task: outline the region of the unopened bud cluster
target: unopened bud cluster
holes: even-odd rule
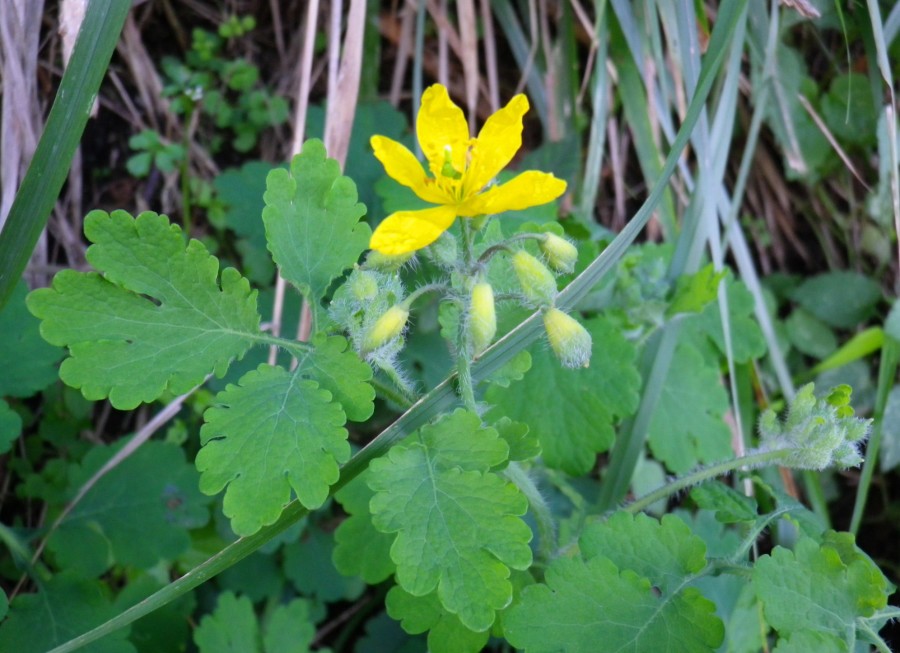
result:
[[[814,394],[814,384],[810,383],[801,388],[791,403],[787,416],[780,422],[774,411],[768,409],[760,418],[759,427],[762,446],[767,449],[787,449],[791,452],[784,465],[801,469],[822,470],[833,466],[841,468],[857,466],[864,461],[860,453],[860,444],[868,436],[872,420],[857,418],[850,404],[851,388],[846,385],[835,386],[825,398],[816,398]]]
[[[519,250],[512,255],[512,264],[523,294],[528,303],[542,309],[544,326],[552,349],[562,364],[569,368],[587,367],[590,361],[592,346],[591,336],[578,321],[555,307],[557,285],[555,276],[542,261],[524,250]],[[544,233],[538,240],[538,244],[548,263],[558,273],[573,271],[577,256],[577,248],[566,239],[551,233]]]
[[[357,352],[396,379],[403,376],[398,356],[403,347],[412,304],[423,292],[442,291],[445,306],[453,307],[459,317],[455,331],[461,340],[454,343],[461,355],[477,359],[490,347],[496,337],[498,326],[495,290],[488,280],[491,258],[496,253],[510,252],[509,259],[518,284],[519,293],[504,292],[504,299],[515,298],[528,307],[540,309],[550,347],[563,365],[572,368],[587,367],[590,361],[592,346],[590,333],[575,319],[555,306],[558,292],[556,275],[573,272],[578,255],[577,248],[565,238],[553,232],[518,234],[505,243],[494,241],[488,249],[494,252],[476,260],[472,255],[472,242],[458,240],[451,233],[445,233],[423,252],[425,259],[442,271],[449,283],[428,284],[407,295],[398,273],[412,258],[412,254],[391,256],[371,251],[364,264],[353,269],[342,286],[336,291],[330,305],[329,317],[346,330]],[[514,243],[524,241],[535,243],[537,247],[513,249]]]
[[[330,306],[330,317],[347,330],[355,348],[362,356],[376,360],[381,364],[390,365],[403,346],[403,333],[409,317],[409,309],[406,305],[403,286],[395,273],[381,271],[392,268],[396,263],[383,255],[378,255],[375,266],[369,267],[372,260],[367,260],[365,269],[357,267],[350,274],[345,284],[336,291]]]

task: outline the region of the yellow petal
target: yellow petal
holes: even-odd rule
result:
[[[525,95],[519,94],[512,98],[507,105],[489,117],[479,133],[472,151],[471,160],[466,178],[466,192],[471,193],[478,192],[509,163],[522,144],[522,118],[529,108],[529,103]]]
[[[416,125],[417,136],[421,147],[429,163],[430,170],[435,177],[440,177],[446,161],[445,154],[449,152],[451,162],[456,171],[462,173],[466,167],[468,145],[470,138],[467,122],[461,109],[452,102],[446,88],[436,83],[424,91]]]
[[[489,190],[466,201],[457,208],[457,215],[471,217],[479,215],[491,215],[512,210],[520,210],[546,203],[559,197],[565,192],[567,184],[564,180],[556,178],[552,174],[536,171],[526,171],[504,184],[490,188]]]
[[[426,184],[426,173],[421,164],[410,150],[400,143],[384,136],[376,135],[369,139],[375,155],[384,167],[387,174],[396,181],[414,191],[417,196],[426,201],[439,204],[447,201],[445,194],[433,186]]]
[[[433,208],[415,211],[403,211],[395,212],[378,225],[370,240],[370,248],[387,255],[397,255],[411,252],[431,244],[452,224],[456,216],[454,209],[446,206],[439,206]]]

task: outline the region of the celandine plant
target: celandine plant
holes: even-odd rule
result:
[[[84,222],[93,272],[65,271],[27,299],[47,341],[69,349],[59,375],[90,399],[106,399],[122,410],[191,390],[255,348],[279,347],[288,355],[284,365],[260,364],[220,392],[205,413],[196,465],[204,494],[224,492],[223,511],[242,540],[144,603],[159,606],[258,548],[334,495],[347,514],[335,534],[334,564],[371,584],[387,583],[386,610],[409,633],[426,633],[433,653],[480,651],[494,636],[530,653],[618,651],[853,651],[862,641],[888,651],[877,631],[898,612],[887,607],[890,584],[849,535],[829,531],[763,472],[772,464],[805,469],[857,465],[869,424],[853,415],[846,386],[818,399],[809,385],[796,398],[783,422],[772,413],[762,418],[760,447],[734,459],[722,417],[729,405],[717,377],[725,346],[716,295],[720,283],[730,298],[734,356],[744,362],[764,353],[741,284],[707,269],[670,287],[655,272],[659,252],[643,247],[622,261],[614,282],[603,285],[582,317],[558,308],[558,276],[578,270],[578,250],[556,222],[543,226],[489,217],[550,202],[566,191],[564,181],[532,170],[499,185],[492,182],[519,149],[527,99],[517,95],[471,138],[463,114],[440,84],[425,91],[416,129],[428,170],[400,143],[376,135],[371,144],[388,174],[434,207],[394,212],[371,233],[354,186],[316,140],[308,141],[287,169],[269,173],[263,215],[269,249],[282,274],[312,306],[312,334],[308,343],[277,338],[261,329],[256,293],[234,268],[219,272],[218,261],[161,215],[94,212]],[[684,323],[665,392],[646,430],[653,459],[679,476],[643,498],[610,513],[598,507],[593,484],[581,483],[612,444],[619,423],[637,411],[641,379],[636,360],[643,344],[665,320]],[[412,315],[434,303],[457,372],[423,396],[401,360]],[[373,415],[376,387],[384,398],[408,411],[353,458],[346,423],[367,421]],[[758,557],[752,551],[760,534],[780,519],[790,521],[796,544]],[[538,310],[548,345],[513,353],[518,321]],[[668,514],[659,519],[640,512],[689,487],[698,515]],[[16,603],[0,634],[0,649],[21,641],[29,623]],[[711,479],[739,470],[755,490],[755,499]],[[201,650],[212,650],[211,626],[202,625],[196,636]],[[72,650],[107,631],[101,628],[56,650]],[[138,607],[111,621],[108,630],[141,613]],[[228,599],[227,610],[253,610]]]

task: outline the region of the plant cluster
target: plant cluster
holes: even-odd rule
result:
[[[744,2],[724,2],[697,70],[684,51],[689,104],[664,156],[652,143],[646,89],[627,49],[640,45],[626,20],[610,31],[598,6],[598,51],[610,46],[624,115],[635,124],[635,150],[649,184],[647,200],[617,236],[593,223],[591,178],[601,174],[593,149],[603,138],[593,124],[584,177],[565,172],[581,147],[572,139],[544,144],[516,162],[529,109],[550,125],[547,94],[515,94],[474,132],[446,87],[437,83],[422,92],[410,140],[404,116],[385,102],[361,101],[344,170],[314,137],[283,167],[255,161],[206,181],[189,175],[188,159],[201,140],[210,152],[252,151],[263,128],[284,120],[287,105],[261,86],[257,66],[233,55],[236,40],[256,28],[252,18],[231,17],[214,32],[196,29],[187,56],[162,63],[172,110],[198,128],[176,144],[151,131],[135,135],[129,169],[136,177],[179,169],[183,187],[182,226],[157,212],[91,211],[83,221],[88,269],[66,269],[32,293],[21,283],[0,314],[0,353],[0,453],[7,475],[0,501],[22,505],[21,515],[0,526],[0,651],[144,653],[182,651],[417,653],[654,651],[756,653],[890,651],[889,623],[897,619],[890,562],[870,558],[854,540],[877,453],[885,470],[900,461],[888,438],[900,393],[890,391],[900,356],[900,310],[891,311],[881,327],[857,328],[883,311],[880,284],[859,272],[834,271],[806,279],[776,274],[760,283],[722,191],[725,160],[708,144],[734,120],[743,40],[759,46],[763,35]],[[804,115],[792,100],[808,77],[785,45],[776,113],[754,113],[787,143]],[[825,503],[847,477],[862,487],[848,533],[834,529]],[[849,74],[809,101],[829,125],[859,75]],[[690,195],[677,219],[670,182],[691,136],[697,157],[681,171]],[[836,160],[825,150],[807,160],[809,178],[827,177]],[[875,146],[871,134],[840,134],[850,152]],[[608,70],[599,65],[591,85],[597,115]],[[663,243],[632,241],[654,216]],[[877,389],[862,358],[875,351],[883,354]],[[883,207],[891,176],[884,172],[870,199]],[[300,327],[295,339],[267,320],[275,314]],[[797,150],[815,153],[820,139],[801,130]],[[311,107],[308,134],[320,133],[325,111]],[[271,287],[276,269],[289,288],[283,299]],[[662,23],[683,27],[661,2]],[[738,273],[725,264],[724,240]]]

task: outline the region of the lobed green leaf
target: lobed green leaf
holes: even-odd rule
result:
[[[533,534],[520,517],[527,510],[527,502],[514,486],[488,470],[506,460],[508,447],[494,429],[482,427],[477,415],[459,410],[435,424],[421,428],[419,435],[391,449],[387,456],[371,461],[369,485],[376,493],[370,504],[375,526],[384,533],[397,533],[390,555],[397,566],[397,583],[413,596],[423,596],[436,590],[441,603],[447,611],[458,616],[463,625],[474,631],[484,631],[493,624],[496,611],[507,607],[512,597],[512,586],[509,580],[510,568],[526,569],[533,559],[528,544]]]
[[[686,523],[674,515],[666,515],[659,521],[644,514],[633,515],[623,512],[614,513],[607,522],[596,522],[589,525],[580,539],[581,553],[587,560],[601,555],[611,560],[618,568],[631,570],[643,577],[648,578],[665,593],[674,592],[685,577],[698,572],[706,566],[706,546],[702,539],[693,533]]]
[[[71,572],[64,572],[41,584],[38,593],[18,595],[11,603],[7,618],[0,626],[0,650],[21,653],[44,653],[55,646],[65,642],[114,616],[117,612],[110,602],[107,587],[98,581],[86,580]],[[88,653],[137,653],[137,649],[128,640],[129,629],[121,629],[84,649]]]
[[[561,558],[554,561],[547,570],[545,584],[530,585],[523,592],[521,603],[512,607],[504,617],[504,632],[510,643],[529,653],[595,653],[601,641],[603,651],[628,651],[634,653],[657,653],[663,644],[667,653],[698,653],[715,651],[724,638],[724,628],[715,613],[715,606],[692,587],[671,595],[659,595],[650,581],[629,570],[621,570],[608,558],[599,556],[587,561],[577,558]]]
[[[249,535],[276,521],[294,491],[302,504],[311,510],[320,507],[329,496],[329,487],[339,479],[339,465],[349,460],[350,450],[344,425],[346,417],[339,404],[335,403],[331,393],[321,388],[317,382],[305,378],[300,370],[293,372],[264,364],[243,376],[238,385],[230,385],[216,397],[216,404],[207,410],[200,435],[203,447],[197,455],[196,464],[201,473],[200,489],[207,494],[215,494],[227,486],[223,508],[236,534]]]
[[[69,347],[69,355],[60,368],[60,376],[69,386],[80,388],[86,399],[108,399],[118,409],[129,409],[157,399],[165,392],[182,393],[201,383],[210,372],[222,377],[233,359],[240,358],[248,350],[260,328],[255,293],[235,269],[225,268],[219,280],[219,263],[196,239],[185,246],[181,230],[164,216],[146,212],[133,219],[126,211],[93,211],[85,218],[85,235],[94,243],[87,251],[87,259],[101,274],[65,270],[56,275],[51,288],[37,290],[28,297],[28,309],[43,321],[40,332],[52,344]]]
[[[374,409],[375,390],[369,382],[372,377],[372,368],[357,356],[355,352],[348,350],[348,342],[340,336],[327,337],[320,335],[313,339],[314,349],[297,356],[297,373],[317,381],[322,388],[332,393],[333,399],[341,405],[349,420],[363,422],[373,415]]]
[[[409,593],[396,585],[388,593],[385,601],[388,614],[393,618],[399,620],[404,630],[411,634],[419,634],[428,631],[428,648],[431,653],[478,653],[482,651],[490,636],[490,631],[475,632],[465,626],[456,615],[449,613],[442,605],[435,592],[419,597]]]
[[[649,446],[655,457],[664,463],[673,472],[684,473],[701,463],[710,463],[731,457],[730,432],[722,418],[729,406],[727,394],[720,381],[718,368],[708,364],[694,347],[683,343],[676,350],[663,388],[649,425]]]
[[[534,348],[532,355],[532,364],[522,381],[508,388],[491,385],[486,394],[487,401],[494,405],[488,417],[507,417],[525,423],[540,442],[544,461],[548,466],[562,470],[574,476],[584,474],[593,467],[597,453],[605,451],[611,446],[614,436],[613,424],[619,418],[632,414],[637,407],[640,376],[635,366],[636,350],[613,325],[601,317],[584,322],[592,337],[593,349],[590,368],[573,370],[563,368],[547,347]],[[548,401],[550,391],[554,394],[554,401]]]
[[[798,541],[793,551],[777,546],[770,555],[761,556],[753,568],[752,581],[769,623],[783,638],[805,631],[815,631],[831,635],[848,644],[855,643],[857,619],[873,616],[875,611],[886,606],[888,594],[894,591],[877,566],[866,556],[856,549],[849,534],[834,534],[821,545],[806,536]]]
[[[58,376],[57,365],[63,354],[62,350],[47,343],[40,335],[39,322],[28,311],[25,304],[27,288],[24,282],[20,282],[14,289],[8,302],[0,311],[0,333],[4,334],[0,341],[0,361],[3,361],[3,373],[0,377],[0,396],[28,397],[42,390],[55,382]]]
[[[88,575],[98,575],[106,571],[113,563],[147,569],[166,559],[174,559],[188,549],[190,540],[187,529],[203,527],[209,519],[208,500],[197,489],[197,473],[187,462],[182,448],[169,443],[151,441],[145,444],[99,479],[91,489],[66,517],[48,541],[48,549],[53,552],[58,565]],[[120,447],[94,447],[85,458],[81,468],[72,473],[69,489],[70,495],[108,461]]]
[[[323,143],[315,138],[305,143],[301,152],[294,157],[289,170],[277,169],[268,174],[263,215],[269,249],[283,276],[314,302],[323,298],[331,282],[353,265],[368,245],[372,229],[359,221],[366,211],[365,206],[357,201],[356,187],[352,180],[340,174],[340,166],[335,160],[327,158]]]

